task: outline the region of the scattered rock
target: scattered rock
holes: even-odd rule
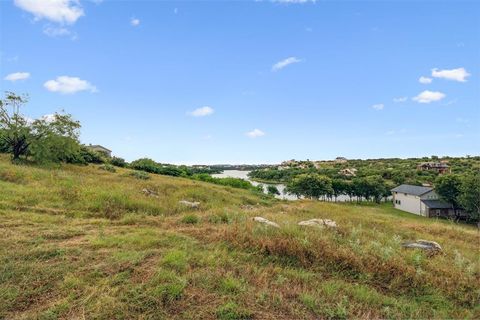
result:
[[[191,202],[186,200],[183,200],[179,201],[179,203],[188,207],[193,208],[199,208],[200,204],[200,202]]]
[[[303,226],[313,226],[322,227],[337,228],[337,225],[335,221],[328,219],[309,219],[311,220],[302,221],[298,223],[298,225]]]
[[[142,192],[146,195],[152,197],[158,198],[159,197],[157,192],[155,192],[155,191],[144,188],[143,190],[142,188]]]
[[[278,228],[280,228],[280,226],[276,223],[262,217],[254,217],[253,220],[257,222],[262,223],[266,225]]]
[[[403,242],[402,245],[403,247],[408,248],[416,248],[431,251],[442,251],[442,249],[440,245],[436,242],[433,241],[423,240],[420,239],[415,241]]]
[[[256,208],[252,205],[241,205],[241,209],[244,210],[253,210]]]

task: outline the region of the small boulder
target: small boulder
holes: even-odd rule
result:
[[[200,202],[193,202],[185,200],[181,200],[180,202],[179,200],[179,203],[185,206],[192,208],[199,208],[200,204]]]
[[[144,188],[143,190],[142,188],[142,192],[146,195],[152,197],[158,198],[158,193],[155,192],[155,191],[147,189],[148,188]]]
[[[337,225],[335,221],[328,219],[309,219],[311,220],[302,221],[298,223],[298,225],[303,226],[311,226],[322,227],[337,228]]]
[[[425,250],[430,251],[438,251],[436,252],[442,251],[442,247],[437,243],[438,242],[419,239],[420,240],[404,242],[403,241],[402,246],[406,248],[416,248]]]
[[[276,228],[280,228],[280,226],[276,223],[262,217],[254,217],[253,220],[257,222],[262,223],[266,225],[271,226]]]

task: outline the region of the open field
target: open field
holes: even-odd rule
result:
[[[311,201],[282,202],[247,191],[179,178],[151,175],[149,180],[136,179],[126,168],[111,173],[91,165],[87,167],[69,165],[47,168],[11,165],[6,156],[0,156],[0,318],[15,319],[252,319],[433,318],[479,318],[480,275],[479,256],[480,235],[475,227],[443,221],[430,220],[398,211],[387,205],[334,204]],[[400,247],[403,240],[432,239],[442,245],[443,253],[433,256]],[[312,218],[334,219],[339,226],[337,230],[298,227],[297,222]],[[281,229],[269,228],[252,221],[252,216],[262,216],[280,224]],[[182,206],[178,200],[200,201],[198,210]],[[143,188],[153,191],[158,197],[144,195]]]

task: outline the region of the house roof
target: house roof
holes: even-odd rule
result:
[[[401,185],[396,187],[391,190],[393,192],[404,193],[413,195],[418,196],[422,195],[433,190],[433,188],[431,187],[418,186],[403,184]]]
[[[87,147],[93,148],[97,148],[105,150],[111,152],[111,150],[108,150],[110,149],[104,147],[100,145],[90,145]]]
[[[427,207],[435,209],[445,209],[452,208],[452,205],[448,203],[441,200],[422,200],[422,201]]]

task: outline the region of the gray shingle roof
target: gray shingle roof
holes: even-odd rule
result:
[[[422,201],[427,207],[435,209],[443,209],[452,208],[452,206],[448,203],[441,200],[422,200]]]
[[[404,193],[413,195],[418,196],[422,195],[428,192],[433,190],[433,188],[431,187],[416,186],[412,185],[403,184],[391,190],[393,192]]]

